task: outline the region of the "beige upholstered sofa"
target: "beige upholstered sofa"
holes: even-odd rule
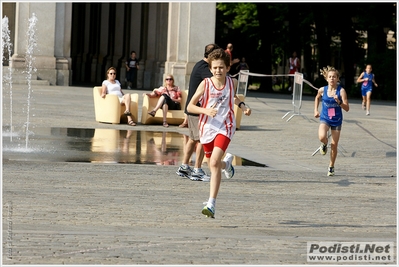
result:
[[[151,98],[146,95],[143,98],[141,121],[142,124],[163,124],[163,113],[162,108],[158,109],[154,117],[148,114],[148,112],[152,111],[156,105],[159,97],[155,97]],[[182,90],[181,110],[168,110],[166,118],[168,124],[173,125],[177,125],[181,124],[184,120],[184,110],[187,100],[188,90]]]
[[[242,109],[240,108],[236,105],[234,105],[234,111],[236,119],[236,129],[239,129],[241,125],[241,121],[243,114]],[[243,103],[245,99],[245,96],[242,94],[238,94],[236,95]]]
[[[127,117],[124,115],[125,107],[121,105],[117,96],[115,95],[108,95],[104,98],[101,97],[101,92],[102,88],[101,86],[97,86],[93,88],[93,94],[95,114],[95,120],[99,122],[116,124],[123,123],[127,123]],[[131,96],[130,111],[132,115],[134,122],[138,123],[138,93],[132,93]]]

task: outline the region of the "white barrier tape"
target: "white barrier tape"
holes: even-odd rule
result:
[[[314,87],[310,82],[305,79],[302,79],[304,80],[302,81],[306,83],[314,89],[317,90],[319,90],[319,88]]]
[[[290,76],[294,77],[296,75],[292,74],[282,74],[270,75],[262,74],[247,72],[241,72],[240,70],[240,72],[234,75],[231,75],[231,77],[235,77],[241,73],[241,74],[245,75],[261,77],[267,77],[284,76]]]
[[[240,70],[240,72],[236,74],[231,76],[231,77],[235,77],[241,73],[244,75],[254,76],[261,77],[277,77],[286,76],[293,77],[296,75],[294,74],[282,74],[270,75],[262,74],[247,72],[241,72]],[[313,89],[318,90],[320,89],[315,87],[310,83],[310,82],[305,79],[303,79],[303,83],[304,82],[313,88]]]

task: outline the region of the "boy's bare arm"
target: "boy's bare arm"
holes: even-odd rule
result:
[[[246,106],[245,102],[243,102],[236,96],[234,96],[234,101],[235,105],[239,106],[239,108],[241,108],[245,115],[249,116],[250,114],[251,116],[251,109],[247,106]]]
[[[195,93],[191,99],[187,107],[187,111],[191,113],[198,114],[204,114],[212,117],[216,116],[217,112],[217,110],[213,108],[207,108],[199,107],[195,104],[198,103],[201,97],[204,93],[205,83],[205,81],[202,81],[198,87]]]

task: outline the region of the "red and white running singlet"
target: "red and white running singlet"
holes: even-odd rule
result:
[[[201,101],[201,107],[206,108],[213,107],[219,111],[214,118],[204,114],[200,114],[199,119],[199,125],[200,143],[205,144],[210,143],[215,138],[217,134],[221,134],[227,137],[231,140],[236,128],[236,122],[234,114],[234,84],[231,78],[227,76],[225,85],[222,89],[217,89],[210,78],[204,78],[205,82],[204,93]]]

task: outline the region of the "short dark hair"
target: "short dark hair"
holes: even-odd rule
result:
[[[205,58],[208,58],[208,55],[214,50],[219,48],[220,47],[216,44],[209,44],[205,46],[205,50],[204,55]]]
[[[222,60],[223,60],[226,66],[229,67],[230,65],[230,55],[226,53],[224,49],[219,48],[214,50],[209,54],[208,59],[208,64],[210,68],[211,66],[212,61],[221,59]]]

